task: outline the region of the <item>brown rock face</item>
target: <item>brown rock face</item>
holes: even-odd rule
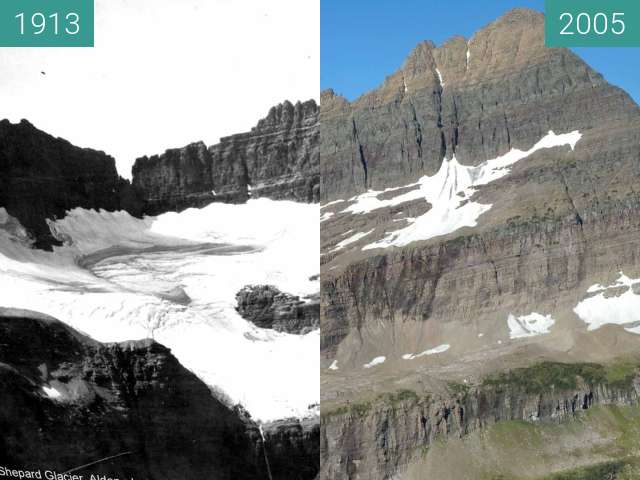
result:
[[[207,386],[179,364],[168,349],[150,340],[117,344],[101,344],[84,337],[56,320],[33,312],[0,309],[0,429],[0,464],[9,467],[65,471],[115,455],[120,457],[79,470],[77,474],[105,474],[109,477],[151,479],[269,479],[259,430],[256,425],[214,398]]]
[[[18,219],[34,238],[36,247],[48,248],[57,243],[44,220],[63,217],[67,210],[77,207],[113,210],[125,209],[134,215],[140,214],[142,205],[128,182],[117,175],[114,159],[103,152],[75,147],[65,140],[48,135],[24,120],[17,125],[3,119],[0,124],[0,207],[5,207],[8,213]]]
[[[215,201],[243,203],[249,198],[265,197],[306,202],[319,201],[319,172],[318,149],[319,142],[318,107],[313,100],[302,103],[285,102],[271,109],[267,117],[263,119],[249,132],[222,138],[219,144],[207,148],[203,143],[196,143],[180,149],[167,150],[164,154],[137,159],[133,169],[133,184],[146,200],[146,213],[155,214],[171,210],[180,210],[190,207],[200,207]]]
[[[503,421],[514,420],[550,424],[573,420],[596,405],[637,405],[640,398],[640,379],[630,379],[625,384],[613,385],[596,382],[590,383],[580,377],[573,388],[548,386],[540,391],[507,384],[474,386],[458,385],[458,391],[447,394],[421,396],[408,391],[399,392],[362,404],[352,404],[345,407],[323,412],[321,438],[321,478],[334,479],[353,478],[390,479],[420,458],[435,441],[461,437]],[[559,368],[568,370],[577,365],[563,365]]]
[[[379,190],[408,184],[439,169],[444,157],[454,155],[462,164],[476,164],[516,148],[527,151],[550,130],[560,134],[579,129],[582,135],[573,152],[567,146],[543,150],[518,163],[506,177],[476,189],[473,200],[493,207],[478,218],[478,226],[413,243],[404,248],[360,250],[403,225],[406,217],[421,215],[431,207],[425,201],[405,203],[361,214],[341,213],[349,201],[323,208],[323,214],[334,213],[323,223],[322,348],[329,356],[352,333],[359,349],[367,342],[366,325],[383,319],[388,327],[414,321],[426,325],[431,335],[446,332],[447,324],[472,325],[481,334],[483,318],[490,323],[487,330],[510,311],[532,312],[546,300],[570,310],[588,286],[618,270],[636,271],[640,240],[636,211],[640,201],[635,184],[640,173],[640,111],[626,93],[610,85],[572,53],[563,49],[546,49],[543,44],[543,16],[522,9],[512,11],[477,33],[467,42],[457,37],[437,48],[427,42],[416,47],[400,70],[387,78],[382,86],[350,104],[330,91],[323,94],[321,115],[322,199],[346,198],[369,187]],[[333,250],[348,233],[373,232],[346,248]]]
[[[437,172],[444,157],[455,156],[463,164],[476,164],[504,153],[511,148],[529,148],[550,130],[560,133],[578,129],[582,131],[608,124],[637,120],[637,106],[624,92],[608,84],[601,76],[568,50],[544,48],[544,18],[540,13],[517,8],[478,32],[469,41],[456,36],[438,48],[431,42],[422,42],[410,54],[400,69],[388,77],[379,88],[350,103],[330,90],[323,92],[321,99],[321,197],[323,202],[348,197],[372,187],[376,190],[406,184],[422,175]]]
[[[638,352],[639,338],[617,326],[591,332],[573,310],[594,283],[610,284],[622,272],[639,279],[640,237],[638,181],[640,177],[640,110],[627,94],[607,82],[569,50],[544,48],[542,14],[517,8],[465,40],[458,36],[438,47],[427,41],[417,46],[399,70],[388,77],[379,88],[350,103],[330,90],[321,96],[321,202],[343,201],[322,207],[321,346],[323,356],[322,401],[333,401],[338,409],[362,401],[363,392],[396,390],[400,384],[410,388],[463,375],[476,375],[537,358],[607,362],[616,356]],[[455,158],[462,165],[477,165],[516,149],[527,152],[551,130],[557,134],[579,131],[582,136],[573,150],[566,146],[542,149],[515,164],[506,176],[476,188],[468,200],[491,207],[476,219],[478,224],[438,236],[426,236],[404,246],[362,250],[434,208],[422,198],[362,213],[345,212],[351,197],[371,189],[380,201],[417,189],[415,182],[440,170],[444,160]],[[419,431],[418,415],[390,417],[389,402],[382,401],[378,419],[366,428],[356,419],[339,415],[322,427],[323,459],[332,469],[326,478],[393,478],[395,466],[380,467],[380,462],[403,462],[409,448],[401,441],[388,445],[406,433],[413,440]],[[535,312],[552,315],[555,322],[549,334],[520,340],[511,339],[507,319],[510,314],[523,315]],[[448,344],[447,352],[406,361],[405,354],[424,352]],[[385,364],[363,370],[372,359],[385,356]],[[339,246],[358,233],[367,235]]]

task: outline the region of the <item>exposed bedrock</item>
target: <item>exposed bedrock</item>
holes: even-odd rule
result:
[[[133,184],[146,201],[146,213],[155,214],[170,210],[182,210],[189,207],[200,207],[215,201],[242,203],[249,198],[267,197],[273,199],[306,202],[317,202],[319,198],[319,144],[318,107],[314,100],[293,104],[287,101],[271,109],[267,117],[263,119],[249,132],[222,138],[218,144],[208,147],[202,142],[192,144],[183,148],[167,150],[164,154],[138,158],[133,168]]]
[[[618,324],[592,330],[573,310],[595,284],[611,285],[622,271],[633,278],[640,276],[640,196],[637,185],[640,174],[640,109],[625,92],[609,84],[570,50],[544,48],[544,16],[529,10],[516,8],[467,39],[456,37],[438,47],[427,41],[417,46],[402,66],[378,88],[351,102],[328,90],[321,96],[321,153],[322,249],[321,302],[322,402],[333,410],[322,414],[321,442],[325,479],[390,479],[442,430],[459,434],[502,419],[534,420],[527,412],[538,411],[538,418],[552,418],[550,405],[566,405],[574,396],[592,393],[596,402],[636,403],[637,387],[621,391],[596,381],[568,389],[550,388],[531,395],[511,389],[499,392],[474,383],[466,396],[440,394],[432,383],[479,376],[516,365],[529,365],[541,359],[606,362],[619,355],[637,353],[638,336]],[[475,202],[487,208],[474,221],[443,235],[431,235],[426,227],[401,247],[375,248],[372,244],[415,222],[434,206],[418,195],[410,201],[363,209],[361,214],[345,210],[356,201],[349,199],[370,189],[378,191],[377,200],[389,200],[418,188],[417,179],[439,173],[444,158],[475,166],[515,149],[526,152],[552,130],[558,135],[579,131],[581,136],[574,149],[566,145],[541,149],[512,165],[502,178],[477,185],[463,202]],[[552,315],[555,322],[546,335],[513,338],[506,318],[535,312]],[[400,386],[422,392],[409,399],[390,397]],[[432,222],[446,224],[459,211],[454,207]],[[454,169],[445,171],[472,175],[479,171]],[[465,419],[459,422],[457,405],[464,407]],[[379,392],[381,397],[367,398],[368,392]]]
[[[103,152],[76,147],[65,140],[44,133],[24,119],[16,125],[4,119],[0,124],[0,207],[4,207],[10,215],[18,219],[35,240],[35,247],[48,248],[59,243],[51,234],[45,219],[62,218],[67,210],[77,207],[113,210],[124,209],[135,215],[142,213],[142,203],[127,181],[117,175],[114,159]]]
[[[557,423],[572,420],[596,405],[637,405],[640,393],[640,381],[632,369],[629,375],[612,382],[607,380],[606,368],[595,364],[562,364],[546,363],[504,374],[492,376],[479,385],[450,384],[448,394],[419,395],[412,391],[400,391],[326,410],[322,414],[321,449],[322,478],[382,480],[401,477],[407,466],[418,460],[435,441],[464,436],[474,431],[484,429],[498,422],[513,420],[540,423]]]
[[[301,299],[297,296],[282,292],[274,286],[266,285],[250,285],[245,287],[236,294],[237,305],[236,309],[241,316],[259,327],[272,329],[289,333],[305,334],[319,327],[320,317],[320,307],[318,295]]]
[[[446,322],[476,323],[477,317],[511,308],[531,312],[544,301],[555,299],[570,302],[585,294],[583,289],[620,270],[637,271],[640,248],[639,196],[636,185],[640,174],[640,110],[625,92],[609,84],[569,50],[544,48],[543,15],[517,8],[476,33],[468,42],[458,36],[439,47],[424,42],[413,51],[401,69],[386,79],[383,85],[350,104],[330,92],[323,94],[321,108],[322,201],[346,198],[365,189],[358,157],[360,148],[366,158],[368,186],[378,190],[405,185],[439,169],[443,157],[455,155],[462,164],[476,164],[516,148],[527,151],[552,128],[557,134],[578,130],[583,134],[573,151],[568,147],[546,148],[515,164],[507,176],[477,188],[472,200],[492,207],[478,218],[476,228],[462,228],[447,235],[417,241],[402,248],[361,250],[431,207],[424,201],[415,201],[360,214],[342,213],[348,202],[323,208],[323,215],[333,214],[322,225],[323,270],[321,291],[322,349],[329,357],[348,334],[360,339],[373,321],[401,326],[406,321],[425,322],[424,335],[433,335]],[[340,250],[336,245],[354,232],[371,232],[363,240]]]
[[[531,146],[550,130],[560,133],[578,129],[582,131],[614,121],[637,121],[638,108],[625,92],[609,84],[570,50],[544,48],[544,16],[527,9],[515,9],[479,31],[468,41],[458,35],[438,47],[428,41],[421,43],[410,53],[401,68],[386,78],[381,86],[350,103],[330,89],[321,94],[321,198],[323,202],[350,197],[369,188],[378,190],[410,183],[420,175],[436,173],[445,155],[469,166],[500,155],[515,147]]]
[[[110,477],[156,479],[245,479],[266,480],[291,478],[314,479],[317,460],[311,458],[312,441],[304,428],[291,425],[289,434],[275,426],[267,452],[264,448],[260,430],[239,408],[230,408],[215,398],[208,387],[179,363],[167,348],[150,340],[112,344],[101,344],[81,335],[55,319],[33,312],[0,309],[0,447],[0,464],[9,467],[64,471],[112,456],[121,455],[112,460],[98,463],[76,473],[105,474]],[[278,469],[293,472],[293,476],[269,475],[266,458]],[[289,464],[292,455],[299,460],[295,465]]]
[[[249,132],[222,138],[219,144],[209,147],[200,142],[178,149],[167,150],[164,154],[140,158],[134,163],[132,184],[118,176],[113,158],[103,152],[75,147],[64,139],[56,138],[39,130],[25,120],[16,125],[4,120],[0,122],[0,207],[4,207],[11,216],[17,218],[34,240],[34,247],[48,249],[61,243],[53,237],[46,223],[46,219],[62,218],[68,210],[78,207],[90,209],[125,210],[135,216],[160,214],[169,211],[178,211],[191,207],[202,207],[212,202],[243,203],[249,198],[267,197],[272,199],[317,202],[319,198],[319,144],[318,105],[313,100],[302,103],[285,102],[275,107]]]
[[[269,423],[262,426],[266,451],[269,462],[270,470],[274,480],[287,480],[300,479],[311,480],[319,478],[320,464],[320,421],[319,417],[300,419],[287,419]]]
[[[433,337],[453,335],[447,328],[458,329],[457,337],[474,336],[501,328],[506,332],[507,313],[525,313],[559,307],[573,308],[586,294],[587,287],[605,280],[620,270],[631,272],[636,269],[640,258],[640,220],[637,214],[640,202],[630,197],[628,201],[603,202],[581,213],[581,225],[569,211],[564,218],[538,217],[522,223],[519,219],[488,231],[465,235],[427,246],[399,249],[354,261],[337,272],[323,272],[321,292],[321,350],[329,358],[350,333],[355,342],[366,341],[370,325],[385,325],[388,331],[400,331],[412,321],[424,324],[419,340],[427,344]],[[380,347],[403,348],[402,337],[397,337],[398,345],[393,346],[391,338]]]

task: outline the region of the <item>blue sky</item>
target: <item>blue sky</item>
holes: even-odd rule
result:
[[[386,76],[394,72],[401,64],[412,48],[421,40],[432,40],[438,45],[455,34],[460,34],[468,38],[477,30],[512,8],[519,7],[528,7],[544,11],[544,0],[451,0],[447,2],[435,0],[321,0],[321,89],[331,88],[351,100],[379,85]],[[575,52],[613,84],[622,87],[640,103],[640,48],[575,48]]]

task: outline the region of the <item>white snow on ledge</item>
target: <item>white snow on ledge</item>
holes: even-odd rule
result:
[[[550,329],[555,323],[555,321],[551,315],[544,315],[534,312],[530,314],[517,317],[511,314],[508,317],[507,321],[510,332],[510,338],[514,339],[530,337],[549,333]]]
[[[338,365],[338,361],[336,360],[334,360],[328,368],[331,370],[335,370],[334,371],[339,369]]]
[[[568,145],[573,150],[582,136],[579,131],[558,135],[551,131],[527,151],[513,149],[504,155],[488,160],[477,166],[469,166],[461,165],[454,156],[451,160],[444,159],[439,171],[434,176],[424,176],[415,183],[406,186],[386,189],[384,192],[370,191],[349,200],[355,202],[345,209],[343,213],[361,214],[419,199],[425,199],[431,206],[430,210],[414,219],[406,219],[411,223],[407,226],[389,233],[381,240],[363,247],[364,250],[394,246],[404,246],[415,241],[424,240],[451,233],[461,228],[477,226],[478,217],[492,208],[492,204],[482,204],[470,200],[478,187],[488,184],[509,174],[512,165],[540,150]],[[392,198],[378,199],[379,194],[410,187],[416,188]]]
[[[61,397],[62,396],[60,392],[56,389],[52,387],[44,386],[43,385],[43,390],[46,395],[51,399],[57,399]]]
[[[368,363],[363,365],[363,368],[367,368],[365,369],[371,368],[377,365],[379,365],[385,362],[386,358],[385,356],[377,356],[379,357],[375,357],[372,361]]]
[[[331,201],[325,204],[321,205],[321,207],[319,208],[323,209],[333,205],[345,202],[345,200],[341,199],[336,199],[338,200]]]
[[[442,344],[438,346],[431,349],[426,350],[418,354],[404,354],[401,359],[407,360],[411,360],[425,356],[442,353],[446,352],[450,348],[450,344]]]
[[[369,235],[374,232],[374,228],[366,232],[361,232],[357,233],[346,239],[338,243],[330,252],[335,252],[344,248],[347,246],[352,244]]]
[[[598,284],[589,287],[588,293],[598,293],[579,302],[573,310],[587,325],[590,332],[607,324],[626,325],[640,322],[640,295],[634,293],[632,287],[640,282],[640,279],[633,279],[620,272],[619,278],[611,285],[605,286]],[[607,290],[622,288],[626,290],[619,295],[606,296]],[[640,325],[632,325],[624,329],[631,333],[640,334]]]

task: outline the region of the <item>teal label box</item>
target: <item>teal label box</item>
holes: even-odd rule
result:
[[[640,0],[545,0],[545,45],[550,47],[640,47]]]
[[[0,0],[0,47],[94,47],[94,0]]]

